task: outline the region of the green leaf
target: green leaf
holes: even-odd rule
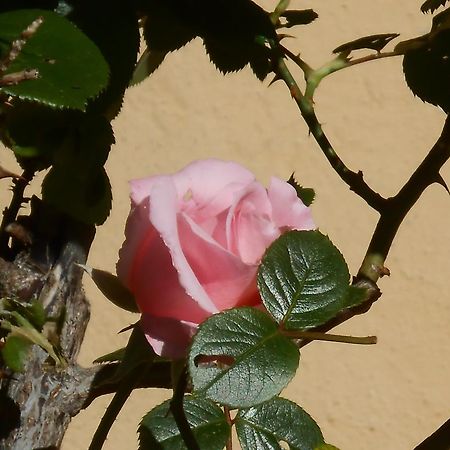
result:
[[[18,337],[25,340],[31,344],[39,345],[53,360],[58,366],[63,367],[66,365],[66,361],[48,339],[46,335],[35,327],[26,316],[28,316],[29,312],[23,315],[17,310],[8,311],[8,306],[4,301],[0,301],[0,318],[4,317],[0,322],[0,327],[9,332],[7,338]]]
[[[379,52],[392,40],[399,36],[399,33],[387,33],[383,34],[379,34],[366,36],[346,43],[339,46],[333,50],[333,53],[351,52],[352,51],[362,49],[370,49],[375,50]]]
[[[333,318],[338,312],[353,305],[361,300],[349,285],[349,273],[347,265],[342,255],[326,236],[317,231],[291,231],[283,235],[270,246],[263,257],[258,273],[257,282],[263,303],[272,316],[288,330],[305,329],[318,326]]]
[[[287,182],[292,186],[295,188],[298,197],[303,202],[305,206],[310,206],[313,202],[315,197],[315,193],[314,189],[302,187],[297,181],[294,176],[294,172],[292,174]]]
[[[225,446],[231,431],[223,412],[218,406],[208,400],[191,396],[185,396],[183,404],[186,417],[201,450],[222,450]],[[145,415],[139,427],[140,450],[153,450],[157,449],[172,450],[176,450],[187,449],[181,437],[173,416],[170,410],[170,400],[168,400]]]
[[[93,268],[79,264],[92,279],[97,287],[107,299],[117,306],[127,311],[136,313],[139,312],[134,296],[123,284],[119,278],[111,273],[103,270]]]
[[[12,149],[21,166],[24,167],[28,164],[33,164],[34,169],[41,170],[46,168],[51,164],[55,151],[62,146],[77,113],[72,110],[56,110],[44,105],[16,99],[12,108],[6,108],[4,112],[4,122],[5,128],[2,134],[2,140],[5,145]]]
[[[213,5],[207,0],[198,0],[194,2],[179,2],[175,1],[155,2],[150,2],[144,33],[150,51],[169,52],[180,48],[197,36],[202,38],[207,52],[214,65],[224,74],[240,70],[249,64],[257,77],[263,80],[271,70],[270,51],[263,43],[266,39],[277,39],[274,27],[267,12],[255,3],[249,0],[236,0],[231,3],[226,0],[216,0]]]
[[[40,300],[36,300],[31,303],[23,305],[24,310],[23,314],[37,330],[41,331],[44,325],[47,321],[47,316],[44,309],[43,305],[38,301]]]
[[[286,23],[280,25],[283,27],[290,28],[299,25],[306,25],[312,22],[318,18],[318,14],[312,9],[305,9],[303,10],[290,10],[282,12],[280,16],[286,19]]]
[[[30,303],[26,303],[10,298],[8,299],[3,299],[0,305],[0,317],[3,313],[7,319],[9,317],[8,313],[16,313],[28,321],[36,330],[41,331],[48,318],[46,314],[43,306],[39,300],[35,300]]]
[[[450,113],[450,7],[434,17],[431,31],[427,34],[411,40],[400,42],[394,49],[400,53],[404,53],[403,66],[406,81],[412,92],[422,100],[429,103],[442,108],[446,113]]]
[[[213,8],[208,1],[203,0],[205,11],[199,34],[203,39],[206,50],[211,60],[218,70],[225,74],[243,69],[248,63],[259,80],[263,80],[271,70],[270,51],[263,43],[267,40],[277,40],[276,33],[268,12],[255,3],[249,0],[238,0],[231,3],[227,0],[216,0]]]
[[[1,351],[2,357],[5,363],[12,371],[17,372],[22,372],[30,349],[33,343],[24,337],[12,335],[8,336],[4,345]]]
[[[107,86],[109,69],[101,53],[94,43],[70,22],[66,19],[53,12],[41,10],[18,10],[0,14],[0,52],[3,58],[9,51],[11,42],[19,38],[22,32],[35,20],[39,17],[43,17],[43,22],[36,31],[27,41],[18,55],[7,68],[6,74],[16,73],[30,69],[38,71],[38,78],[19,82],[14,85],[5,85],[0,87],[0,91],[6,94],[23,99],[36,101],[52,107],[85,110],[88,99],[95,97]]]
[[[104,223],[108,216],[111,208],[111,187],[106,173],[103,168],[99,168],[89,171],[77,167],[71,170],[68,166],[55,166],[50,171],[43,181],[42,188],[43,198],[50,204],[67,214],[85,223],[100,225]]]
[[[152,363],[156,355],[146,339],[144,334],[138,323],[133,328],[130,338],[123,354],[122,353],[122,349],[105,356],[99,358],[96,362],[102,362],[106,359],[104,358],[113,356],[114,358],[121,357],[121,363],[111,378],[104,381],[104,383],[118,383],[132,373],[144,366]]]
[[[324,443],[323,437],[319,427],[316,423],[301,407],[290,401],[279,397],[275,397],[267,402],[247,410],[241,410],[236,417],[235,424],[242,450],[252,450],[256,449],[267,450],[281,450],[280,441],[289,445],[290,450],[316,450],[318,446]]]
[[[421,7],[421,11],[425,13],[426,12],[430,12],[432,13],[441,6],[444,6],[447,2],[449,0],[426,0]]]
[[[144,27],[144,37],[150,52],[168,53],[179,49],[197,36],[198,32],[198,27],[195,21],[194,11],[195,5],[194,3],[190,9],[189,7],[174,1],[166,1],[162,2],[156,1],[151,1],[148,6],[148,15]]]
[[[102,53],[110,68],[110,79],[107,87],[96,100],[89,103],[89,111],[101,114],[111,120],[117,115],[121,107],[124,93],[130,82],[136,64],[140,43],[138,16],[134,2],[129,2],[121,0],[102,0],[88,1],[68,0],[64,2],[69,5],[67,18],[77,25],[98,47]]]
[[[211,317],[201,324],[193,340],[188,362],[195,393],[203,395],[219,403],[233,407],[249,407],[267,400],[278,394],[285,387],[295,374],[299,361],[299,353],[295,345],[278,331],[278,327],[268,315],[261,311],[253,308],[239,308],[222,312]]]
[[[112,199],[111,188],[108,177],[103,167],[114,139],[110,123],[103,117],[95,115],[83,115],[78,122],[74,124],[71,133],[67,135],[63,146],[55,152],[53,166],[43,181],[42,188],[43,199],[53,206],[82,222],[92,224],[101,224],[105,221],[109,214]]]

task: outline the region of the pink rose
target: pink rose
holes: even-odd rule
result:
[[[269,189],[265,189],[247,169],[235,163],[212,159],[194,162],[175,174],[149,177],[131,181],[131,210],[125,230],[126,239],[120,251],[117,267],[118,276],[134,295],[142,315],[142,322],[147,339],[157,354],[174,358],[184,356],[191,338],[199,324],[214,313],[238,306],[257,306],[261,303],[256,284],[257,267],[265,250],[283,231],[290,229],[313,229],[314,224],[309,210],[297,196],[294,188],[286,182],[272,177]]]

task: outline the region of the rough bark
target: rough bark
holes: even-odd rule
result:
[[[55,222],[44,224],[53,228],[52,232],[47,231],[36,239],[31,247],[20,252],[12,262],[0,260],[0,283],[1,295],[9,295],[26,301],[33,297],[38,296],[48,315],[61,318],[59,329],[56,333],[61,353],[69,364],[63,369],[55,367],[41,348],[33,346],[27,362],[25,372],[0,380],[0,450],[49,449],[59,448],[72,416],[79,412],[92,383],[97,369],[83,369],[75,363],[89,319],[90,310],[81,285],[82,271],[75,263],[85,263],[90,244],[94,234],[93,228],[74,223],[70,220],[58,218]]]

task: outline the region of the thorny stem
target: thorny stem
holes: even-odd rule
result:
[[[368,205],[378,211],[381,211],[386,200],[379,194],[372,189],[364,180],[362,172],[354,172],[348,168],[338,155],[325,134],[316,116],[312,101],[307,99],[302,93],[299,87],[285,63],[283,55],[280,53],[276,59],[276,68],[279,78],[283,80],[300,110],[303,118],[308,126],[310,131],[313,136],[333,168],[345,183],[358,195],[366,201]]]
[[[181,436],[188,450],[201,450],[187,420],[183,406],[184,395],[187,389],[188,374],[185,367],[183,371],[180,375],[170,403],[170,408]]]
[[[292,52],[287,48],[280,44],[278,44],[279,48],[282,49],[283,53],[287,56],[304,72],[305,76],[305,80],[307,80],[310,73],[314,71],[300,56],[300,54],[297,55]]]
[[[307,84],[305,93],[305,97],[312,99],[314,93],[323,78],[336,72],[349,67],[372,61],[391,57],[400,56],[404,53],[393,50],[395,51],[381,53],[379,52],[362,57],[353,59],[348,58],[345,54],[340,54],[330,61],[326,63],[317,69],[312,69],[300,56],[295,54],[279,43],[278,46],[286,56],[300,68],[304,73]]]
[[[275,25],[278,21],[282,13],[288,8],[290,1],[291,0],[280,0],[272,13],[270,13],[270,18],[273,24]]]
[[[347,185],[358,195],[366,201],[366,203],[381,214],[364,259],[352,284],[367,288],[367,299],[360,305],[343,311],[327,323],[314,330],[325,332],[344,322],[354,316],[367,312],[381,294],[376,284],[378,280],[385,272],[384,263],[388,254],[399,227],[410,210],[420,197],[427,187],[434,183],[439,183],[448,189],[440,174],[440,170],[450,157],[450,117],[447,117],[441,136],[420,165],[405,184],[395,196],[385,199],[363,181],[362,172],[356,173],[347,168],[335,151],[325,135],[315,114],[312,99],[304,96],[286,65],[283,56],[283,47],[273,47],[275,56],[274,63],[277,76],[285,82],[298,106],[306,124],[333,168]],[[396,56],[400,53],[390,52],[383,54],[372,55],[348,62],[346,67],[385,57]],[[305,337],[300,344],[301,347],[310,343],[313,339]]]
[[[403,54],[404,53],[400,52],[393,50],[395,51],[381,53],[383,52],[378,52],[374,54],[367,55],[363,57],[352,59],[348,61],[345,67],[341,67],[344,68],[354,66],[363,63],[386,58],[398,56],[402,56]]]
[[[8,245],[9,237],[5,230],[8,225],[16,220],[16,218],[24,200],[24,192],[26,187],[33,177],[35,172],[33,169],[25,169],[21,177],[13,180],[13,186],[12,190],[13,194],[10,206],[4,209],[2,221],[0,227],[0,255],[7,255],[9,250]]]
[[[450,157],[450,115],[446,120],[440,137],[419,166],[400,190],[395,196],[387,199],[381,211],[381,215],[374,232],[363,262],[356,278],[369,280],[376,283],[380,276],[380,268],[384,263],[396,234],[402,222],[410,210],[418,200],[427,187],[434,183],[438,183],[446,186],[440,174],[440,170]]]
[[[401,55],[402,54],[395,51],[391,51],[393,52],[378,53],[365,56],[357,59],[351,60],[344,54],[340,54],[332,60],[315,70],[310,71],[306,76],[306,84],[305,97],[312,101],[315,91],[324,78],[336,72],[349,67],[374,60]]]
[[[105,442],[109,432],[122,408],[128,399],[131,393],[134,389],[141,375],[142,374],[132,370],[119,384],[114,396],[107,408],[94,435],[88,450],[101,450]]]

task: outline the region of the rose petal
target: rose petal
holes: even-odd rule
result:
[[[180,234],[177,223],[177,196],[172,180],[161,177],[153,186],[150,193],[150,221],[158,232],[169,251],[173,265],[178,273],[179,281],[188,294],[198,305],[202,309],[207,313],[211,314],[217,312],[217,308],[208,296],[189,264],[183,251],[183,248],[180,242]],[[161,272],[164,278],[166,272]],[[184,310],[190,306],[186,306],[182,309]],[[158,260],[155,256],[152,260]],[[182,310],[178,314],[183,314]]]
[[[135,256],[129,277],[129,284],[141,312],[148,313],[154,316],[163,317],[172,317],[178,319],[199,323],[211,314],[203,308],[189,295],[179,280],[179,274],[174,266],[169,250],[157,231],[151,226],[146,237],[141,243]]]
[[[149,343],[152,347],[156,354],[167,358],[178,359],[185,356],[190,342],[197,329],[197,324],[184,321],[180,321],[168,318],[155,317],[149,314],[143,314],[141,320],[141,326]]]
[[[280,228],[287,227],[292,229],[305,230],[316,228],[311,215],[310,209],[304,205],[302,201],[298,197],[296,193],[295,188],[286,182],[275,177],[272,177],[268,193],[269,199],[272,205],[272,218],[275,224]]]
[[[137,204],[147,197],[153,186],[165,178],[171,178],[175,186],[181,210],[193,210],[198,217],[209,218],[218,214],[231,204],[234,189],[230,189],[228,185],[244,186],[254,180],[254,175],[248,170],[236,163],[223,161],[216,159],[208,159],[193,162],[175,174],[168,176],[156,176],[133,180],[130,183],[132,201]]]
[[[265,188],[257,182],[253,182],[244,189],[240,190],[236,195],[232,206],[229,211],[226,226],[227,232],[228,248],[247,264],[258,264],[265,250],[280,234],[278,228],[274,226],[270,217],[272,210]]]
[[[133,264],[133,260],[136,253],[151,225],[149,221],[149,208],[148,201],[136,206],[132,206],[131,211],[126,222],[125,233],[126,238],[119,252],[119,259],[116,265],[116,271],[118,276],[124,284],[126,286],[130,286],[129,281],[129,273]]]
[[[233,184],[244,185],[251,183],[254,179],[254,175],[249,171],[237,163],[213,159],[207,159],[193,162],[177,173],[172,176],[180,199],[190,194],[200,204],[206,204],[210,203],[212,199],[220,199],[222,203],[228,207],[232,201],[233,190],[226,187]]]
[[[148,197],[154,185],[159,182],[170,181],[172,177],[169,175],[162,175],[156,176],[142,178],[129,181],[130,191],[130,196],[132,203],[132,205],[136,205],[140,203]]]
[[[214,303],[218,311],[238,306],[246,305],[250,306],[260,303],[260,298],[257,290],[256,281],[257,266],[245,264],[240,258],[219,245],[200,227],[183,213],[178,220],[178,225],[180,240],[185,255],[196,277]]]

